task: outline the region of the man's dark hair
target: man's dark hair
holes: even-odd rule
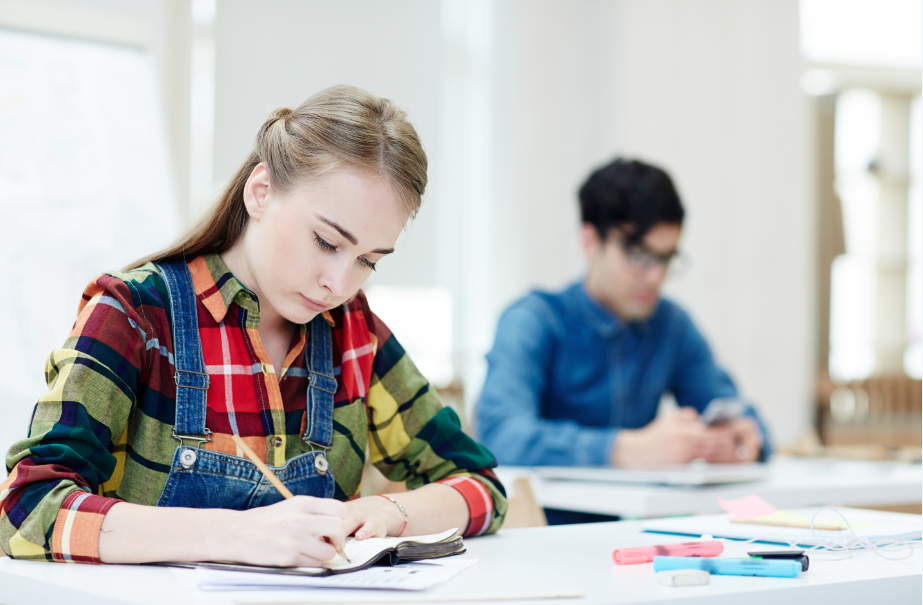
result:
[[[663,169],[638,161],[619,158],[593,172],[579,190],[579,196],[582,221],[595,227],[601,239],[605,240],[611,228],[622,228],[629,243],[638,243],[650,229],[660,223],[681,225],[684,218],[684,210],[670,177]]]

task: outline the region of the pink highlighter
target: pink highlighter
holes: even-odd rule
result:
[[[702,541],[617,549],[613,551],[612,556],[615,563],[621,565],[639,564],[652,562],[655,556],[694,557],[713,557],[723,553],[723,543],[717,540]]]

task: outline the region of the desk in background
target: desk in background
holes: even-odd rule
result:
[[[719,605],[817,605],[821,603],[858,603],[919,604],[923,598],[923,559],[919,545],[907,561],[887,562],[868,552],[858,553],[849,559],[833,561],[812,553],[810,570],[796,579],[714,576],[707,587],[658,587],[650,564],[616,567],[610,557],[613,548],[677,542],[677,536],[642,532],[640,520],[611,523],[502,530],[496,535],[466,540],[468,551],[461,557],[478,559],[478,563],[447,583],[424,593],[382,591],[324,590],[206,593],[184,583],[178,574],[195,574],[188,570],[138,566],[103,566],[0,560],[0,602],[4,605],[33,605],[37,603],[66,603],[70,605],[159,604],[231,605],[239,600],[259,598],[277,603],[347,600],[354,602],[396,599],[412,602],[441,597],[470,598],[470,603],[486,595],[583,591],[584,599],[501,602],[541,605],[596,605],[612,603],[633,604],[659,602]],[[729,542],[724,556],[743,556],[752,546]],[[892,519],[920,518],[896,513],[881,513]]]
[[[824,505],[871,507],[919,503],[923,494],[923,465],[884,461],[852,461],[829,459],[777,458],[769,463],[769,478],[760,481],[699,487],[681,487],[544,479],[527,467],[499,467],[496,472],[504,485],[512,486],[518,477],[529,477],[538,506],[570,511],[620,516],[624,518],[648,518],[687,514],[721,513],[717,498],[731,499],[755,493],[778,508],[795,508]]]

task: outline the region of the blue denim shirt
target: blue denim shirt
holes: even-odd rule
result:
[[[606,465],[620,428],[642,428],[655,418],[662,394],[672,393],[679,406],[692,406],[701,412],[713,398],[737,396],[737,390],[727,373],[715,364],[709,347],[686,313],[678,305],[661,298],[654,314],[644,322],[625,323],[590,298],[580,282],[559,293],[532,292],[506,310],[500,320],[493,350],[488,354],[489,370],[477,409],[480,440],[493,451],[501,465]],[[763,437],[762,457],[767,458],[771,450],[768,432],[752,408],[747,413],[756,419]]]

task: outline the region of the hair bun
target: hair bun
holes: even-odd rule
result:
[[[279,121],[284,122],[288,117],[292,115],[293,111],[288,108],[276,108],[270,115],[267,121],[267,127],[270,127]]]

